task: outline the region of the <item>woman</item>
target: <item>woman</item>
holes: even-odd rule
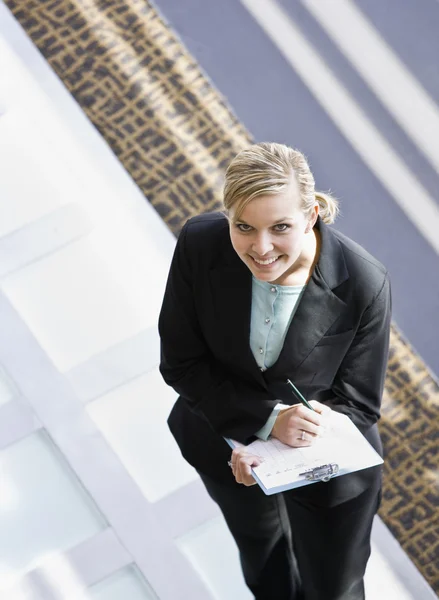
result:
[[[376,467],[268,497],[254,484],[250,469],[258,461],[243,451],[230,452],[223,435],[248,444],[256,436],[265,439],[271,435],[294,447],[311,445],[324,430],[325,421],[331,410],[347,414],[378,452],[382,452],[377,426],[387,361],[391,308],[389,279],[386,269],[360,246],[329,226],[337,215],[337,203],[331,196],[315,192],[314,179],[304,156],[296,150],[273,142],[253,145],[236,156],[227,169],[224,192],[225,213],[207,214],[190,219],[181,232],[172,263],[159,322],[162,345],[161,374],[180,395],[167,422],[186,460],[196,468],[211,497],[217,502],[238,546],[245,580],[257,600],[358,600],[364,598],[363,576],[370,551],[370,534],[373,517],[379,505],[381,470]],[[306,398],[313,398],[314,412],[296,403],[285,379],[290,378]]]

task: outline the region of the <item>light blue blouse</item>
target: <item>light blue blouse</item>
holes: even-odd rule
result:
[[[252,286],[252,296],[250,342],[250,346],[259,368],[263,371],[272,366],[278,358],[282,349],[287,332],[304,290],[306,286],[283,286],[261,281],[253,277]],[[267,439],[270,434],[282,404],[280,403],[275,408],[266,423],[266,425],[255,434],[262,439]]]

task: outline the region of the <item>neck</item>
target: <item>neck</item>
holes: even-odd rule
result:
[[[279,280],[272,282],[281,285],[295,286],[296,285],[306,285],[311,277],[318,260],[320,252],[320,233],[315,227],[307,236],[303,251],[288,273],[283,275],[280,282]]]

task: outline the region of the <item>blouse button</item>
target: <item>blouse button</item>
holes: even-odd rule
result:
[[[263,348],[259,348],[259,353],[262,354],[263,354],[264,350],[263,352]]]
[[[266,318],[265,321],[265,323],[268,323],[266,324],[270,323],[270,318]]]
[[[274,287],[271,287],[270,291],[274,293],[276,292],[276,287],[272,286]]]

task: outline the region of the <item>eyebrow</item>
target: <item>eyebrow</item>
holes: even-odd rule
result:
[[[284,217],[274,222],[272,225],[274,225],[282,223],[287,220],[293,220],[293,217]],[[239,219],[235,222],[238,223],[249,225],[248,223],[241,219]]]

